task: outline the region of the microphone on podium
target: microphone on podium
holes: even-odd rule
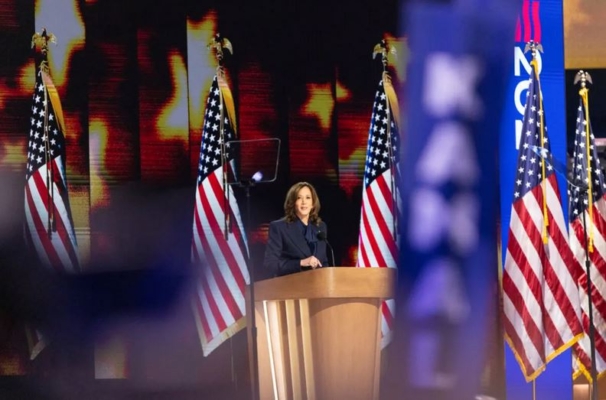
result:
[[[330,249],[332,261],[332,266],[336,266],[335,261],[334,252],[332,247],[328,241],[326,235],[326,233],[322,231],[318,231],[317,234],[317,236],[318,240],[326,242],[328,248]]]

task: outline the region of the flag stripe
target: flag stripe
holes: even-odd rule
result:
[[[564,314],[563,317],[570,329],[570,334],[575,329],[576,323],[579,317],[578,308],[573,307],[573,301],[579,302],[576,280],[580,275],[571,267],[576,263],[563,261],[573,259],[573,255],[568,244],[567,235],[563,234],[560,225],[564,220],[562,214],[557,218],[552,214],[551,210],[561,210],[561,207],[557,207],[553,204],[549,204],[548,211],[548,217],[551,222],[549,228],[549,246],[551,258],[555,262],[546,263],[545,269],[546,273],[546,281],[550,287],[556,300],[554,303],[548,302],[547,306],[553,305],[555,311],[560,311]],[[555,174],[548,179],[548,188],[553,188],[552,184],[555,179]],[[549,193],[548,199],[560,198],[553,193]],[[557,332],[561,332],[564,327],[559,327]],[[561,343],[554,348],[558,348],[565,343]],[[562,273],[568,269],[568,274]],[[556,228],[554,222],[559,225]],[[562,340],[559,334],[558,339]]]
[[[241,225],[240,218],[234,218],[234,213],[230,211],[235,208],[231,206],[229,212],[231,222],[232,234],[226,243],[230,248],[228,252],[223,254],[229,257],[227,261],[233,277],[236,281],[241,292],[244,293],[246,283],[244,275],[246,271],[246,259],[238,242],[243,236],[240,231]],[[217,225],[212,225],[217,228],[219,219],[227,213],[225,209],[225,203],[219,200],[223,195],[223,188],[218,178],[219,174],[216,172],[208,176],[208,180],[201,184],[206,190],[209,199],[213,199],[213,205],[212,209],[217,220]],[[230,199],[234,199],[234,195],[231,191],[231,187],[228,187]],[[224,252],[228,249],[223,248]],[[211,194],[214,193],[214,199]],[[232,223],[235,219],[236,223]]]
[[[504,302],[505,318],[503,319],[504,327],[507,337],[514,350],[516,356],[520,362],[524,375],[529,376],[532,372],[540,370],[544,363],[540,355],[542,354],[540,350],[538,351],[533,341],[528,341],[528,333],[524,328],[519,314],[514,313],[515,307],[514,302],[509,297],[505,297]],[[503,279],[506,279],[504,275]]]
[[[59,264],[59,258],[52,246],[48,241],[43,239],[46,235],[46,227],[39,213],[33,198],[31,189],[28,184],[25,189],[26,195],[26,216],[28,223],[29,230],[32,240],[43,263],[52,266],[59,271],[61,271]]]
[[[393,206],[392,197],[386,178],[387,175],[391,180],[391,176],[389,170],[376,179],[375,184],[370,186],[368,192],[369,194],[368,199],[373,211],[373,216],[378,217],[377,226],[383,239],[380,243],[383,244],[382,248],[384,256],[386,260],[385,266],[395,266],[395,259],[397,259],[397,248],[393,232]],[[386,257],[391,255],[390,260]]]
[[[48,252],[52,249],[57,258],[53,260],[66,270],[74,270],[72,262],[76,255],[72,253],[70,258],[69,249],[72,247],[68,236],[66,235],[65,228],[62,222],[61,215],[66,213],[62,200],[56,187],[51,188],[55,191],[55,198],[49,204],[49,191],[45,181],[42,177],[40,172],[44,173],[46,168],[42,167],[39,172],[32,175],[30,179],[36,190],[32,191],[32,197],[37,209],[43,218],[42,221],[47,221],[48,215],[48,208],[52,207],[53,214],[56,222],[56,231],[52,231],[51,238],[48,238],[48,229],[44,229],[45,240],[49,242],[50,247],[45,246]],[[61,208],[60,212],[57,206]]]
[[[221,255],[221,258],[225,258],[232,273],[237,273],[241,270],[235,268],[234,262],[245,262],[244,258],[232,237],[235,231],[230,231],[227,240],[225,238],[225,226],[224,221],[225,211],[224,196],[222,187],[215,175],[221,173],[218,171],[208,177],[200,186],[200,198],[202,201],[204,212],[210,222],[212,237],[216,239],[216,246],[219,246],[221,251],[213,246],[216,252]],[[236,276],[233,277],[238,281],[239,288],[244,287],[239,283],[245,279],[240,274],[240,279]],[[241,257],[241,259],[236,260],[236,257]],[[229,226],[233,229],[233,223]]]
[[[202,279],[200,282],[201,288],[201,293],[199,294],[205,311],[204,315],[210,322],[209,324],[213,337],[218,335],[227,328],[227,325],[223,319],[222,315],[216,303],[214,292],[209,287],[206,279]],[[213,338],[207,338],[208,342]]]
[[[518,336],[528,338],[529,342],[536,348],[538,354],[545,354],[543,339],[543,321],[537,318],[537,312],[541,311],[541,296],[534,295],[534,300],[528,297],[529,292],[533,292],[531,288],[534,288],[534,292],[540,292],[540,288],[538,280],[533,280],[522,272],[527,270],[528,265],[526,263],[521,269],[516,262],[516,269],[509,263],[507,272],[503,276],[503,287],[507,294],[506,298],[514,308],[505,310],[505,314],[516,312],[523,323],[517,326],[516,332],[508,331],[510,337]],[[511,248],[508,243],[508,246],[514,253],[519,247],[515,238],[510,235]],[[518,331],[523,331],[523,334],[519,334]]]
[[[204,249],[204,254],[208,255],[208,263],[205,271],[216,283],[218,289],[221,293],[221,299],[229,309],[230,314],[234,316],[233,318],[237,319],[243,315],[242,310],[238,309],[234,295],[240,290],[236,285],[234,278],[232,269],[221,269],[217,267],[217,260],[221,261],[221,257],[225,257],[228,265],[236,261],[227,245],[222,238],[223,233],[218,223],[222,222],[212,218],[217,216],[213,213],[210,199],[206,196],[200,195],[198,198],[204,211],[201,217],[204,221],[204,226],[210,227],[211,231],[202,238],[202,245]],[[204,193],[211,193],[207,191]],[[202,222],[199,227],[201,228]],[[203,190],[201,186],[200,190]]]
[[[195,309],[195,315],[199,317],[207,314],[202,304],[202,300],[201,300],[200,296],[204,295],[202,291],[198,291],[194,298],[193,302]],[[204,336],[206,340],[204,341],[207,342],[213,335],[211,329],[209,325],[209,318],[198,318],[198,321],[201,326],[203,330]],[[215,330],[218,332],[218,329]]]

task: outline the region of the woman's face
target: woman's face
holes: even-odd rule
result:
[[[311,190],[305,186],[298,190],[297,197],[295,204],[295,212],[297,216],[301,219],[305,221],[309,216],[312,210],[314,205]]]

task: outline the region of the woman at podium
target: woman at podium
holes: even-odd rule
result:
[[[300,182],[293,185],[287,193],[284,205],[285,214],[283,218],[271,222],[269,228],[269,237],[264,258],[264,267],[275,276],[280,276],[328,265],[326,243],[327,225],[319,218],[320,202],[316,191],[310,183]]]

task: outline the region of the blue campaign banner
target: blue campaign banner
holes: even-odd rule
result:
[[[498,133],[493,122],[501,119],[509,73],[509,49],[514,31],[514,14],[505,12],[506,8],[459,7],[455,4],[414,4],[407,12],[409,43],[412,56],[405,96],[408,106],[404,120],[409,121],[402,139],[401,178],[402,212],[400,222],[400,252],[397,325],[392,351],[396,352],[397,360],[390,368],[391,379],[385,390],[395,398],[426,399],[473,399],[487,394],[481,383],[486,357],[490,319],[498,309],[494,289],[497,278],[497,258],[498,166],[496,162]]]
[[[527,43],[532,40],[542,45],[544,53],[539,56],[538,63],[544,102],[545,115],[551,143],[551,150],[555,158],[566,165],[566,141],[563,16],[563,0],[524,0],[518,16],[515,34],[515,43],[511,50],[512,74],[506,94],[506,99],[500,134],[501,233],[503,263],[505,259],[518,151],[517,146],[519,139],[529,78],[531,54],[523,52]],[[568,350],[549,362],[545,371],[536,379],[536,398],[568,400],[572,398],[572,379],[571,354]],[[525,381],[518,363],[508,345],[505,351],[507,399],[520,400],[533,399],[532,385]],[[567,216],[568,203],[565,178],[558,174],[558,182],[565,216]]]

